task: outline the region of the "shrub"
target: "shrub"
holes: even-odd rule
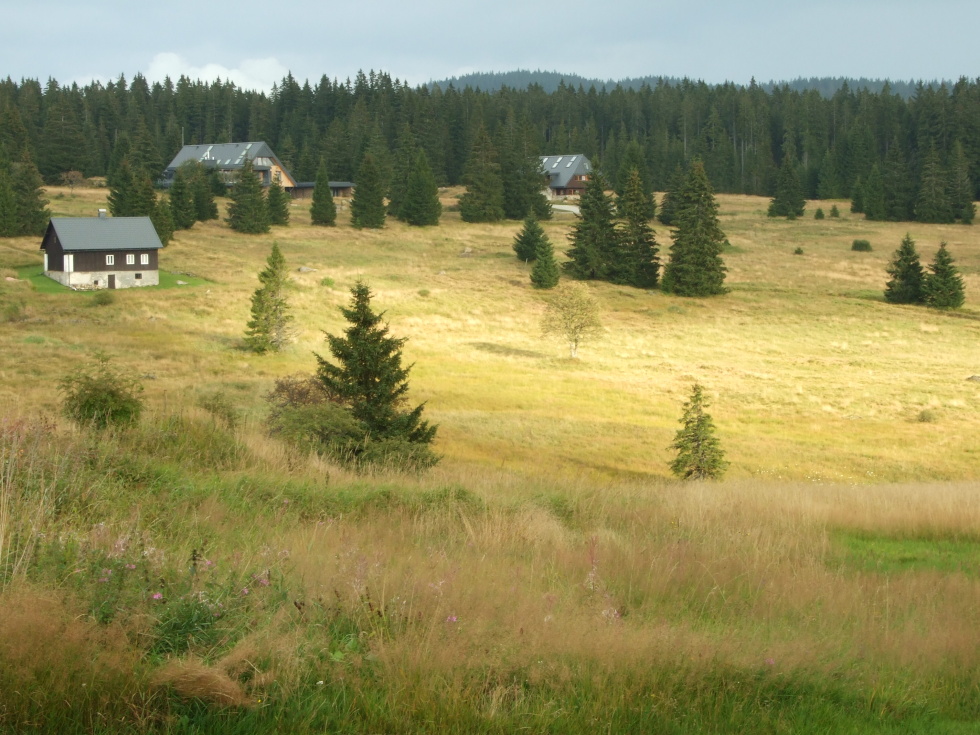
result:
[[[871,252],[872,248],[871,243],[867,240],[859,239],[855,239],[852,243],[851,250],[858,252]]]
[[[330,277],[323,277],[320,281],[320,285],[324,287],[331,288],[335,287],[335,280]]]
[[[198,398],[197,405],[206,411],[223,424],[230,430],[234,430],[238,425],[240,418],[239,412],[228,395],[222,391],[218,390],[203,395]]]
[[[817,208],[814,214],[814,218],[817,220],[822,220],[826,217],[822,208]]]
[[[794,255],[802,255],[805,253],[804,252],[803,248],[798,246],[793,252]]]
[[[840,214],[839,210],[836,204],[831,207],[829,215],[832,218],[839,218]]]
[[[431,292],[427,289],[421,289],[417,292],[419,296],[424,298],[429,296]]]
[[[98,364],[92,368],[80,368],[59,381],[59,390],[64,396],[64,413],[71,421],[83,426],[91,425],[102,430],[111,425],[123,425],[137,422],[143,409],[142,386],[137,379],[111,367],[107,355],[97,355]]]
[[[100,290],[95,292],[91,300],[91,306],[95,307],[99,307],[112,305],[115,301],[115,294],[108,290]]]

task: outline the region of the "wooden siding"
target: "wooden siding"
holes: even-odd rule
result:
[[[64,271],[64,252],[55,232],[50,226],[42,243],[41,249],[47,254],[47,263],[49,271]]]
[[[158,266],[158,254],[156,250],[147,251],[133,250],[126,250],[122,251],[79,251],[74,253],[74,272],[121,271],[139,271],[156,270]],[[149,254],[149,263],[140,265],[141,254]],[[106,264],[106,255],[114,255],[114,262],[111,266]],[[126,264],[126,254],[135,255],[133,264]],[[49,264],[49,270],[54,270]]]

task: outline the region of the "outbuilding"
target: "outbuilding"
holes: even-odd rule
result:
[[[99,216],[86,218],[52,217],[40,247],[44,254],[44,274],[63,285],[79,290],[110,289],[159,285],[158,252],[163,246],[149,217],[107,217],[105,210],[99,210]]]

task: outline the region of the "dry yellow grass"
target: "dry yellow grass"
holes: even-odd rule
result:
[[[7,298],[22,301],[30,319],[4,326],[0,398],[6,404],[56,411],[55,380],[98,348],[147,376],[147,394],[154,405],[190,405],[196,392],[223,388],[260,420],[263,393],[277,375],[313,369],[313,351],[325,352],[322,331],[338,332],[344,325],[336,307],[348,301],[347,288],[360,277],[370,284],[396,335],[409,337],[405,356],[413,363],[412,400],[427,400],[427,414],[440,424],[438,448],[451,463],[597,477],[663,478],[681,404],[695,379],[706,386],[721,439],[732,463],[730,477],[858,482],[973,478],[980,388],[964,379],[980,371],[980,234],[972,227],[865,222],[839,201],[842,219],[783,221],[764,217],[765,199],[720,195],[722,225],[735,249],[725,256],[731,294],[708,300],[687,300],[605,284],[589,285],[602,306],[606,338],[583,347],[581,361],[564,360],[562,345],[540,337],[541,296],[529,287],[527,267],[512,258],[511,241],[521,223],[465,225],[450,211],[439,228],[413,229],[392,220],[383,231],[353,231],[342,212],[338,228],[311,228],[306,203],[292,204],[292,225],[260,237],[240,236],[216,221],[180,234],[161,256],[163,268],[207,277],[210,285],[186,289],[118,292],[115,306],[89,309],[84,296],[32,294],[24,284],[4,282]],[[886,264],[906,230],[915,238],[926,262],[945,239],[966,278],[967,306],[954,314],[882,303]],[[251,293],[272,241],[278,241],[294,273],[295,342],[285,354],[258,358],[239,349]],[[104,190],[52,191],[55,213],[85,214],[104,204]],[[21,239],[0,245],[0,268],[39,261],[38,241]],[[560,214],[544,226],[559,251],[564,247],[571,216]],[[854,237],[872,241],[873,253],[850,252]],[[658,232],[663,250],[670,244],[666,227]]]

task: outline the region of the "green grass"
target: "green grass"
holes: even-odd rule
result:
[[[35,291],[39,293],[50,294],[80,293],[91,296],[92,291],[75,291],[44,275],[43,264],[17,267],[18,278],[29,281]],[[158,286],[142,287],[157,290],[201,286],[210,282],[206,279],[197,276],[178,274],[160,270],[160,282]],[[177,282],[184,281],[183,285]]]
[[[850,569],[887,574],[924,570],[931,570],[944,573],[962,573],[974,577],[980,576],[980,539],[932,538],[899,538],[840,531],[832,535],[835,548],[834,563],[839,563]]]

